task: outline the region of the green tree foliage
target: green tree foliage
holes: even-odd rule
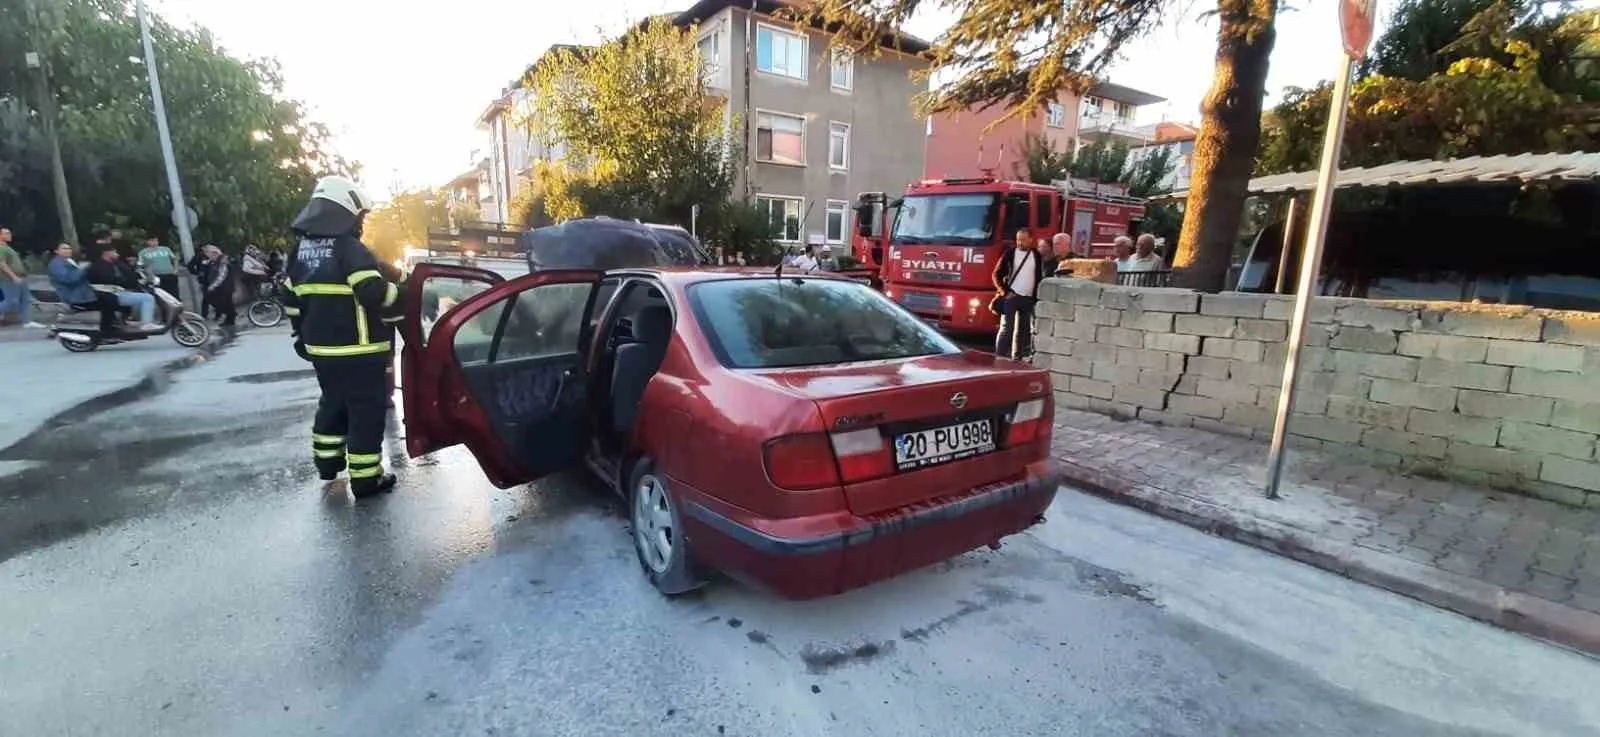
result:
[[[950,75],[951,81],[928,92],[920,102],[926,111],[951,111],[1010,104],[1012,115],[1042,109],[1064,88],[1084,93],[1122,53],[1126,44],[1155,30],[1168,12],[1186,12],[1191,6],[1172,0],[870,0],[818,0],[795,14],[797,20],[840,29],[836,42],[861,54],[880,53],[882,40],[895,37],[892,30],[902,27],[919,7],[936,4],[959,13],[954,25],[932,43],[930,74]],[[1201,126],[1193,158],[1194,172],[1181,239],[1174,263],[1180,270],[1179,283],[1196,288],[1219,289],[1224,284],[1260,137],[1261,113],[1269,58],[1273,47],[1278,0],[1216,0],[1215,16],[1219,24],[1214,83],[1202,106]]]
[[[1101,138],[1079,149],[1074,156],[1069,171],[1073,177],[1101,182],[1123,182],[1127,165],[1129,150],[1125,144],[1113,143]]]
[[[1176,166],[1177,150],[1171,146],[1159,146],[1151,149],[1149,153],[1136,159],[1127,166],[1120,179],[1127,186],[1129,194],[1138,197],[1147,197],[1168,193],[1171,189],[1166,180]]]
[[[1014,177],[1037,184],[1049,184],[1055,181],[1066,179],[1070,175],[1074,157],[1072,150],[1056,148],[1045,135],[1030,132],[1024,136],[1021,146],[1024,158],[1014,164]]]
[[[48,59],[58,103],[61,145],[80,235],[106,225],[169,234],[171,229],[164,167],[157,138],[138,28],[131,0],[37,0],[42,21],[36,30],[27,23],[25,0],[0,0],[0,214],[29,246],[42,247],[59,237],[48,167],[48,148],[38,129],[34,74],[24,63],[24,50],[39,49]],[[279,246],[287,241],[287,228],[319,175],[352,172],[354,167],[327,149],[328,130],[307,119],[300,104],[284,99],[279,68],[272,60],[241,60],[226,53],[204,29],[178,29],[152,14],[153,31],[172,134],[186,196],[201,218],[195,241],[234,250],[248,243]]]
[[[530,83],[536,94],[533,113],[526,122],[545,144],[564,143],[569,151],[566,163],[541,163],[534,180],[544,199],[544,210],[555,220],[598,214],[688,226],[692,207],[698,204],[706,216],[714,217],[732,192],[734,155],[719,100],[709,95],[703,81],[703,61],[692,34],[662,19],[654,19],[642,27],[598,47],[581,51],[559,49],[534,68]]]
[[[721,248],[724,254],[730,257],[736,254],[743,255],[747,263],[753,265],[775,264],[781,256],[783,248],[772,237],[769,217],[752,204],[735,200],[730,200],[723,203],[708,229],[704,231],[707,242],[714,247]]]
[[[1460,25],[1450,43],[1437,43],[1438,35],[1419,34],[1413,29],[1422,22],[1399,17],[1379,45],[1386,53],[1374,68],[1393,68],[1408,74],[1428,68],[1416,59],[1451,59],[1444,69],[1419,78],[1374,73],[1354,84],[1346,127],[1342,166],[1370,166],[1405,160],[1554,151],[1594,150],[1600,146],[1600,119],[1592,104],[1600,100],[1598,69],[1579,57],[1600,40],[1600,11],[1586,11],[1551,18],[1515,15],[1510,5],[1496,1]],[[1267,130],[1257,169],[1264,174],[1311,169],[1317,166],[1332,86],[1325,84],[1313,89],[1291,89],[1267,117]],[[1432,3],[1402,5],[1402,9],[1434,20]],[[1425,36],[1431,45],[1408,51],[1399,41]],[[1413,60],[1402,64],[1384,59]]]
[[[439,190],[424,189],[394,194],[391,199],[368,214],[364,222],[363,241],[383,261],[391,261],[402,256],[406,247],[426,247],[429,229],[447,229],[451,223],[447,193]]]
[[[1446,51],[1461,35],[1466,24],[1483,11],[1496,4],[1497,0],[1401,0],[1394,8],[1384,34],[1375,42],[1368,58],[1361,66],[1361,76],[1379,75],[1420,81],[1430,76],[1444,72],[1463,55],[1455,50]]]
[[[1122,183],[1133,196],[1146,197],[1167,192],[1165,180],[1176,164],[1173,149],[1166,147],[1155,148],[1148,156],[1132,157],[1128,146],[1100,139],[1075,151],[1056,150],[1044,136],[1030,132],[1023,140],[1024,159],[1016,165],[1016,176],[1034,183],[1049,184],[1072,177],[1106,183]]]

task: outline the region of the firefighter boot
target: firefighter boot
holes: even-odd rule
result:
[[[394,474],[385,473],[378,476],[362,478],[351,478],[350,485],[352,495],[356,498],[366,498],[392,492],[397,480]]]

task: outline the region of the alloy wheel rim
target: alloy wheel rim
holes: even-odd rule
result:
[[[635,501],[633,513],[636,545],[641,556],[647,566],[656,573],[664,573],[670,564],[675,538],[668,499],[659,481],[653,475],[645,475],[640,481],[635,493]]]

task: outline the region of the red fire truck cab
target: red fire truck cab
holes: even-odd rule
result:
[[[862,193],[857,200],[854,257],[862,263],[879,269],[887,296],[949,333],[980,333],[996,331],[999,320],[987,307],[995,292],[992,277],[993,266],[1020,229],[1029,228],[1037,238],[1049,240],[1057,232],[1071,235],[1073,254],[1085,257],[1110,256],[1116,236],[1133,233],[1145,213],[1144,200],[1126,195],[1121,185],[1105,185],[1083,180],[1064,181],[1049,185],[984,178],[924,180],[908,186],[903,198],[892,200],[883,193]]]

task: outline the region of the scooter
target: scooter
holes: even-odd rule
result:
[[[103,345],[110,345],[139,340],[170,333],[174,341],[182,346],[192,348],[201,346],[210,338],[211,328],[204,318],[194,312],[185,310],[181,300],[158,286],[150,276],[141,272],[140,277],[145,291],[154,296],[161,321],[155,329],[131,330],[124,325],[124,310],[119,310],[119,318],[111,334],[103,334],[100,328],[100,313],[97,309],[69,311],[59,314],[49,332],[67,350],[73,352],[90,352]]]

